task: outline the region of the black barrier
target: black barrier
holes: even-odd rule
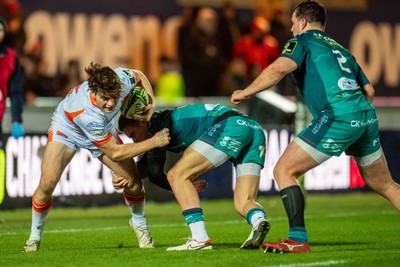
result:
[[[109,169],[104,167],[97,159],[93,159],[88,151],[80,150],[67,168],[54,193],[54,206],[70,206],[87,207],[120,204],[124,203],[122,194],[114,190],[111,183],[111,173]],[[46,140],[46,136],[29,135],[17,140],[13,138],[6,139],[6,155],[7,165],[5,179],[3,183],[4,187],[2,193],[4,197],[0,209],[6,209],[27,208],[31,206],[31,196],[38,183],[40,176],[40,167],[41,157]],[[350,173],[353,172],[349,156],[342,155],[341,157],[335,157],[329,160],[322,165],[306,174],[306,187],[309,192],[340,192],[363,188],[363,183]],[[284,129],[273,129],[265,131],[267,142],[267,149],[265,166],[262,172],[259,195],[268,195],[277,194],[278,190],[272,175],[272,169],[281,154],[294,135],[289,131]],[[235,179],[235,173],[231,162],[227,162],[215,169],[202,175],[197,179],[205,179],[208,183],[208,189],[199,195],[203,199],[215,199],[232,198]],[[400,131],[381,131],[381,141],[393,178],[400,183]],[[163,202],[168,201],[175,201],[173,194],[156,186],[146,179],[144,181],[147,194],[147,201]]]

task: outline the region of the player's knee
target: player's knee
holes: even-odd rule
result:
[[[294,169],[278,163],[279,164],[276,164],[273,170],[273,174],[276,182],[279,184],[279,182],[284,180],[285,178],[296,179],[300,176],[303,175],[299,172],[298,172]]]
[[[170,185],[174,184],[175,180],[176,182],[177,176],[176,172],[172,169],[170,169],[167,173],[167,179]]]
[[[184,173],[182,173],[179,169],[175,168],[171,168],[168,172],[167,175],[167,179],[170,185],[173,186],[173,184],[177,183],[178,182],[186,179],[188,177],[185,177]]]
[[[283,172],[284,174],[284,169],[280,166],[278,164],[274,166],[273,173],[274,179],[277,181],[275,182],[279,182],[284,175]]]

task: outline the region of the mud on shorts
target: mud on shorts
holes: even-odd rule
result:
[[[318,162],[321,163],[333,156],[338,156],[343,152],[354,157],[358,165],[368,165],[380,157],[382,153],[380,138],[378,121],[375,110],[371,109],[337,116],[331,115],[326,112],[322,112],[296,137],[295,142],[299,145],[312,157]]]

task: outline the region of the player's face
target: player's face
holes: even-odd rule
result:
[[[294,37],[295,36],[302,32],[302,19],[298,19],[296,16],[296,12],[297,11],[293,12],[291,19],[292,24],[291,29],[291,31]]]
[[[113,112],[116,106],[117,100],[101,94],[100,93],[96,93],[95,96],[96,102],[99,108],[107,113],[109,113]]]
[[[147,122],[135,121],[134,124],[129,124],[124,127],[123,131],[126,136],[130,138],[135,142],[140,142],[145,140],[148,139],[148,129]]]

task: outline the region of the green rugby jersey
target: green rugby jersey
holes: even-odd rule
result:
[[[216,119],[222,114],[228,111],[235,110],[235,109],[221,105],[195,103],[184,106],[155,113],[150,120],[150,133],[154,134],[158,131],[164,128],[168,128],[170,132],[171,140],[170,144],[165,147],[168,151],[179,152],[185,149],[202,135],[207,130],[213,126]]]
[[[370,102],[365,97],[362,92],[362,87],[370,82],[369,81],[351,53],[323,32],[318,30],[310,30],[296,36],[287,42],[282,52],[281,56],[290,58],[296,62],[299,67],[292,74],[297,83],[306,103],[314,117],[322,111],[326,111],[335,115],[340,115],[370,109],[374,109]]]

